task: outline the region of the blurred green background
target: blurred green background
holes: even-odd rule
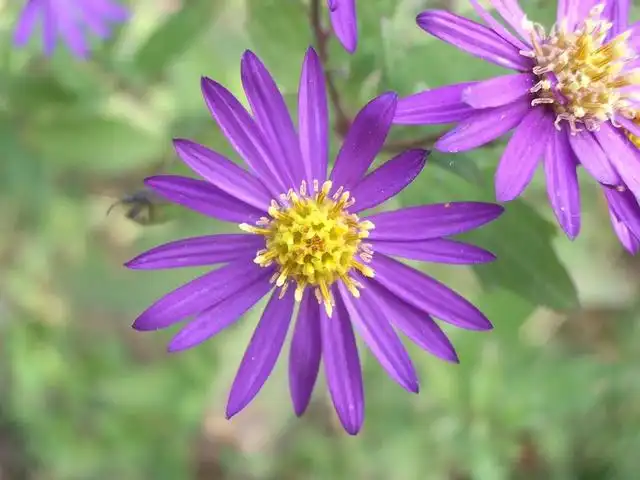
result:
[[[423,383],[420,395],[410,396],[389,380],[367,351],[363,354],[367,399],[366,424],[358,437],[344,435],[336,420],[321,378],[306,416],[297,420],[291,413],[284,357],[257,400],[230,422],[223,418],[227,392],[260,309],[256,309],[235,327],[190,352],[168,355],[163,347],[173,332],[137,334],[129,326],[145,305],[201,271],[132,272],[120,265],[147,247],[181,237],[234,229],[180,209],[154,206],[151,217],[170,219],[155,225],[140,225],[148,209],[132,213],[133,204],[119,205],[107,216],[110,205],[140,191],[143,177],[159,172],[189,174],[174,158],[171,137],[192,138],[236,159],[209,116],[198,88],[202,74],[217,79],[242,97],[238,63],[243,50],[253,48],[271,70],[294,109],[301,57],[313,38],[309,23],[309,3],[303,0],[132,0],[133,19],[104,44],[97,44],[91,62],[78,62],[60,47],[51,60],[40,56],[38,40],[18,52],[11,46],[11,33],[21,2],[0,0],[0,476],[3,480],[202,479],[360,479],[367,480],[636,479],[640,471],[640,262],[624,253],[611,230],[605,203],[590,179],[583,178],[583,234],[572,243],[559,232],[551,216],[542,179],[538,177],[523,199],[509,204],[503,219],[467,237],[499,255],[500,262],[476,268],[428,266],[424,269],[474,300],[494,322],[495,330],[483,333],[448,330],[459,351],[461,365],[448,365],[410,346]],[[426,7],[446,7],[472,16],[467,1],[359,0],[361,43],[355,56],[348,56],[333,39],[329,44],[329,66],[348,116],[381,91],[395,90],[402,94],[458,81],[486,78],[500,71],[426,35],[414,25],[415,14]],[[462,155],[444,156],[434,153],[421,177],[387,207],[450,200],[493,200],[492,175],[503,143]],[[387,158],[397,146],[439,132],[439,128],[394,128]],[[528,0],[523,3],[533,18],[549,23],[554,19],[555,0]],[[322,0],[322,20],[328,16]]]

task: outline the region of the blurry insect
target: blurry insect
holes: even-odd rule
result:
[[[156,225],[164,223],[170,220],[167,210],[171,203],[166,201],[151,191],[144,189],[125,196],[110,206],[107,212],[108,216],[115,207],[120,206],[124,207],[124,214],[126,218],[140,225],[145,226]]]

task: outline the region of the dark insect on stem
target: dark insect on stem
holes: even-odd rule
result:
[[[109,207],[106,214],[109,215],[114,208],[118,206],[124,207],[124,216],[128,219],[140,225],[144,226],[155,225],[163,223],[169,220],[164,209],[170,204],[154,193],[149,190],[144,189],[125,196],[117,201]]]

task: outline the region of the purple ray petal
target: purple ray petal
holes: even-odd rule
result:
[[[629,190],[622,187],[611,188],[603,186],[602,189],[609,206],[610,211],[616,218],[620,222],[629,230],[634,237],[640,239],[640,207],[636,198]]]
[[[299,84],[298,97],[298,127],[301,153],[308,184],[312,185],[313,180],[317,179],[321,182],[326,179],[328,158],[328,126],[329,118],[327,96],[323,66],[317,54],[313,48],[309,47],[305,56]]]
[[[611,210],[610,213],[610,217],[613,228],[619,240],[623,246],[631,255],[635,255],[640,249],[640,242],[631,232],[625,223],[619,220]]]
[[[276,166],[283,173],[283,177],[288,179],[290,186],[298,187],[305,177],[297,135],[285,101],[276,84],[269,72],[257,56],[252,52],[247,50],[242,57],[241,66],[242,83],[256,121],[266,140],[275,160]]]
[[[376,227],[370,233],[370,240],[405,241],[430,239],[459,234],[479,227],[494,220],[501,215],[504,209],[499,205],[491,203],[475,202],[453,202],[442,204],[423,205],[403,208],[395,211],[378,213],[367,217]]]
[[[142,331],[162,329],[180,321],[189,316],[203,311],[230,295],[235,293],[260,278],[265,278],[265,272],[273,269],[261,268],[250,259],[234,262],[201,276],[163,296],[139,315],[133,325],[134,329]]]
[[[630,29],[631,31],[630,37],[628,41],[632,49],[634,49],[636,53],[640,51],[640,20],[631,25]]]
[[[327,316],[325,309],[320,309],[320,318],[323,362],[329,390],[335,410],[344,429],[351,435],[356,435],[360,430],[364,417],[364,394],[362,373],[355,339],[348,313],[338,292],[334,291],[336,306],[332,319]]]
[[[614,0],[607,3],[610,8],[610,10],[606,16],[610,19],[612,25],[608,35],[607,40],[614,38],[626,30],[629,25],[629,16],[631,8],[631,0]]]
[[[490,330],[492,326],[488,319],[473,305],[457,293],[434,279],[418,271],[384,255],[374,255],[371,265],[375,272],[375,280],[401,299],[419,309],[457,327],[470,330]]]
[[[357,201],[350,210],[356,213],[377,206],[397,194],[409,185],[423,169],[429,152],[421,149],[413,149],[404,152],[396,156],[366,176],[351,189],[351,196]]]
[[[342,283],[339,287],[341,297],[344,302],[350,318],[356,329],[378,361],[392,379],[408,391],[418,393],[419,389],[419,383],[415,369],[409,356],[387,318],[381,315],[379,303],[375,296],[369,296],[368,301],[363,301],[353,297]]]
[[[358,35],[358,30],[356,13],[355,0],[329,0],[330,18],[333,30],[343,47],[350,53],[354,53],[357,47]]]
[[[502,38],[490,28],[450,12],[437,10],[430,10],[419,14],[417,18],[418,25],[424,30],[436,37],[482,59],[509,69],[524,71],[530,70],[533,62],[519,53],[519,49]]]
[[[376,281],[367,280],[361,293],[362,301],[367,303],[374,295],[380,301],[378,306],[382,317],[387,319],[414,343],[431,354],[446,361],[458,363],[458,357],[453,346],[445,334],[429,315],[403,301]]]
[[[17,24],[14,33],[13,41],[16,46],[24,46],[28,41],[34,30],[36,22],[43,12],[42,6],[38,0],[28,0],[23,7],[19,15]]]
[[[502,38],[513,45],[520,50],[530,50],[531,47],[523,42],[510,32],[499,22],[480,4],[478,0],[469,0],[473,8],[483,21],[496,33]]]
[[[478,264],[494,261],[496,257],[490,252],[478,247],[461,242],[447,239],[439,239],[434,239],[414,241],[394,241],[376,240],[372,242],[374,252],[392,256],[396,256],[408,259],[429,262],[466,265],[469,264]]]
[[[195,266],[202,266],[244,259],[249,260],[254,258],[257,251],[264,248],[265,240],[261,236],[249,234],[222,234],[188,238],[168,243],[151,249],[139,255],[124,265],[131,269],[142,269],[146,270],[179,268]]]
[[[502,156],[495,174],[496,200],[503,202],[512,200],[519,196],[528,185],[532,179],[539,161],[543,154],[552,134],[557,134],[554,129],[553,120],[543,108],[533,108],[525,117],[515,131],[508,143]]]
[[[397,103],[397,95],[393,93],[385,93],[369,102],[356,116],[343,142],[330,177],[336,187],[341,186],[348,190],[362,178],[380,151],[390,130]]]
[[[577,175],[576,162],[565,131],[554,133],[548,143],[544,163],[548,197],[556,218],[568,237],[573,240],[579,233],[581,225],[580,193]]]
[[[490,0],[490,2],[503,19],[508,23],[510,27],[524,39],[530,41],[531,34],[523,26],[523,22],[526,18],[522,10],[519,5],[517,0]]]
[[[619,129],[614,127],[609,122],[605,122],[600,125],[600,130],[592,132],[613,165],[626,185],[636,196],[640,196],[640,154],[636,146]]]
[[[173,202],[184,206],[199,213],[225,221],[240,223],[244,222],[255,223],[260,217],[264,215],[264,211],[255,208],[231,196],[207,182],[191,178],[171,175],[160,175],[145,179],[145,185],[163,197]]]
[[[42,24],[43,32],[43,42],[44,52],[46,56],[52,55],[56,47],[57,41],[57,21],[54,15],[53,7],[46,1],[42,7],[44,11]]]
[[[290,324],[294,303],[294,289],[290,289],[279,299],[280,290],[273,293],[254,332],[251,340],[246,350],[230,391],[226,411],[226,417],[230,418],[247,406],[259,392],[271,373],[279,356]]]
[[[178,332],[168,345],[168,351],[177,352],[191,348],[211,338],[237,321],[269,292],[273,286],[269,281],[269,276],[273,274],[274,269],[261,269],[261,277],[249,279],[243,284],[242,288],[236,288],[233,293],[220,300],[214,305],[201,313]]]
[[[578,160],[582,165],[598,182],[609,185],[617,185],[621,183],[621,179],[598,142],[596,140],[591,132],[587,131],[582,131],[578,133],[568,135],[569,142],[572,149]]]
[[[307,288],[300,303],[298,314],[290,349],[289,362],[289,384],[294,410],[297,416],[301,416],[305,411],[309,403],[318,375],[321,356],[320,307],[311,289]]]
[[[274,196],[287,191],[293,186],[286,182],[287,175],[282,171],[283,166],[277,164],[268,148],[266,141],[253,119],[231,92],[213,80],[203,77],[201,81],[203,96],[211,114],[234,149],[244,160],[258,176],[262,182]]]
[[[173,139],[174,147],[178,155],[193,171],[224,192],[252,206],[265,211],[269,208],[271,197],[269,193],[256,178],[220,154],[192,141],[183,139]]]
[[[128,19],[130,15],[129,10],[124,6],[109,0],[91,0],[90,2],[86,3],[84,8],[88,9],[94,14],[112,22],[121,22]]]
[[[496,107],[509,104],[522,98],[530,96],[530,90],[536,82],[536,77],[529,73],[518,73],[493,78],[488,80],[482,81],[468,87],[463,91],[462,98],[464,102],[477,109]]]
[[[67,46],[76,57],[84,59],[88,57],[89,51],[89,47],[87,41],[84,36],[81,26],[76,21],[73,17],[73,9],[67,8],[60,8],[57,6],[53,8],[54,21],[57,25],[57,31],[64,41]]]
[[[467,82],[428,90],[399,99],[394,119],[394,124],[437,124],[455,122],[466,118],[476,110],[462,102],[462,92],[477,82]]]
[[[531,110],[529,99],[522,100],[500,107],[484,110],[478,110],[438,140],[435,145],[436,150],[454,153],[473,149],[490,142],[501,136],[520,124],[527,113]]]
[[[616,122],[620,124],[625,129],[632,134],[636,136],[640,137],[640,125],[636,123],[632,120],[626,118],[620,115],[616,116]]]

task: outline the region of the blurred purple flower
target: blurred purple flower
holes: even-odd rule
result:
[[[418,26],[434,36],[480,58],[517,72],[483,81],[475,81],[427,90],[399,100],[394,124],[431,124],[459,122],[455,128],[440,138],[434,147],[445,152],[460,152],[476,148],[514,130],[498,166],[495,179],[497,201],[509,201],[518,197],[530,182],[539,163],[543,159],[549,200],[559,223],[570,239],[576,238],[580,229],[580,196],[576,167],[581,164],[600,184],[615,186],[618,193],[630,190],[637,198],[640,193],[640,154],[637,147],[640,133],[640,96],[640,24],[628,25],[629,0],[616,0],[603,3],[593,0],[558,0],[557,25],[547,34],[542,27],[527,20],[516,0],[490,0],[510,30],[500,23],[475,0],[469,0],[486,26],[445,11],[426,11],[417,16]],[[640,240],[640,223],[626,215],[617,215],[618,222],[624,222],[629,235]],[[634,203],[633,215],[638,215],[637,200],[630,194],[627,201]]]
[[[41,22],[42,26],[44,51],[46,55],[51,55],[55,48],[59,36],[74,55],[80,58],[86,58],[89,54],[89,46],[87,40],[87,35],[92,34],[104,39],[110,35],[111,24],[123,22],[128,18],[128,10],[114,0],[27,0],[20,15],[14,34],[14,43],[18,46],[24,46],[28,41],[36,27],[36,23]]]
[[[330,13],[330,18],[334,33],[346,50],[350,53],[354,53],[357,47],[358,37],[357,15],[356,14],[355,0],[327,0]]]
[[[296,302],[298,311],[289,357],[290,388],[295,412],[300,416],[308,405],[322,356],[329,389],[339,418],[347,431],[355,435],[362,425],[364,408],[363,382],[353,325],[390,376],[408,391],[418,392],[418,379],[410,359],[394,329],[398,329],[424,349],[445,360],[457,362],[455,350],[432,317],[468,330],[488,330],[492,325],[479,310],[455,292],[430,277],[391,258],[458,264],[474,264],[492,261],[494,256],[483,249],[447,238],[491,222],[503,212],[502,206],[488,203],[451,203],[409,207],[394,211],[359,216],[360,212],[380,205],[409,185],[424,167],[428,151],[406,150],[367,175],[390,129],[397,102],[396,94],[386,93],[373,100],[358,113],[327,176],[329,144],[328,108],[323,70],[316,52],[309,48],[303,64],[298,95],[299,108],[297,132],[283,98],[269,72],[254,54],[246,51],[241,64],[241,78],[252,114],[224,87],[211,79],[202,78],[203,97],[213,117],[249,170],[245,170],[219,154],[187,139],[173,141],[179,157],[205,180],[176,176],[157,176],[146,179],[147,186],[169,200],[219,220],[239,223],[243,232],[184,239],[149,250],[126,264],[131,269],[158,269],[225,264],[164,296],[139,316],[133,326],[140,331],[161,329],[193,317],[170,342],[169,351],[178,351],[198,345],[234,323],[264,296],[270,297],[245,354],[230,393],[227,409],[228,418],[236,414],[254,398],[272,371],[284,343]]]

